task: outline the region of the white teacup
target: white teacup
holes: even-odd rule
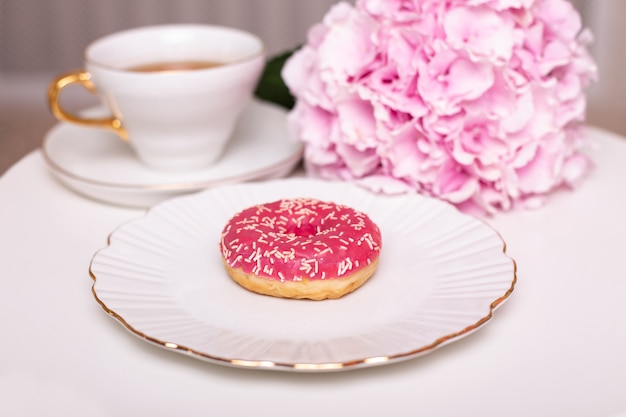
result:
[[[110,130],[129,143],[141,161],[148,166],[162,170],[190,170],[210,165],[218,158],[232,134],[240,113],[249,102],[264,65],[265,59],[263,43],[257,36],[231,28],[207,25],[177,24],[142,27],[115,33],[104,37],[89,45],[85,52],[85,69],[61,75],[51,83],[48,95],[51,111],[60,120]],[[59,102],[62,89],[69,84],[79,84],[102,97],[113,117],[98,119],[86,118],[66,111]]]

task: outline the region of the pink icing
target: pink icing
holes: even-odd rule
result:
[[[220,248],[226,263],[233,268],[241,268],[244,272],[282,281],[291,281],[330,279],[345,277],[368,265],[378,257],[381,249],[381,233],[375,223],[365,214],[349,207],[312,199],[285,199],[250,207],[236,214],[226,225],[222,233]]]

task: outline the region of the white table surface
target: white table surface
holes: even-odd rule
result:
[[[207,415],[302,416],[338,415],[363,416],[557,416],[614,417],[626,412],[626,140],[604,131],[592,129],[596,147],[591,153],[598,166],[577,191],[558,193],[543,209],[498,215],[488,220],[506,240],[509,255],[516,259],[518,282],[512,297],[496,312],[494,319],[478,332],[424,356],[392,365],[337,373],[307,374],[238,369],[215,365],[160,349],[132,335],[101,309],[92,296],[88,267],[94,252],[106,245],[107,235],[121,223],[143,215],[144,211],[110,206],[78,196],[51,177],[38,150],[28,155],[0,178],[0,416],[203,416]]]

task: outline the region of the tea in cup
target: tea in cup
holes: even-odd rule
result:
[[[150,167],[161,170],[191,170],[208,166],[217,160],[232,135],[239,116],[251,99],[265,62],[263,42],[253,34],[232,28],[208,25],[175,24],[142,27],[119,32],[103,37],[89,45],[84,53],[85,68],[58,76],[49,86],[48,97],[51,111],[59,120],[112,131],[132,147],[140,161]],[[101,118],[89,118],[66,111],[60,103],[61,92],[67,85],[78,84],[101,97],[112,116]]]

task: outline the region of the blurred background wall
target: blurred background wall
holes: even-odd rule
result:
[[[626,136],[626,84],[625,80],[626,68],[626,0],[573,0],[572,2],[582,14],[583,24],[592,30],[595,40],[590,49],[598,65],[599,71],[599,81],[589,89],[588,95],[589,101],[588,118],[591,123],[617,132]]]
[[[88,43],[105,34],[118,30],[140,25],[180,22],[207,23],[228,25],[252,31],[264,39],[270,55],[295,47],[306,39],[306,32],[311,25],[321,20],[324,14],[337,0],[0,0],[0,174],[3,159],[12,159],[39,144],[44,133],[54,122],[45,106],[45,90],[47,81],[58,72],[80,67],[82,51]],[[600,68],[600,81],[589,90],[589,122],[626,135],[626,84],[623,80],[626,69],[626,0],[571,0],[582,14],[584,25],[591,28],[596,38],[591,50]]]
[[[304,40],[307,28],[321,18],[325,12],[336,0],[0,0],[0,72],[27,71],[61,71],[81,65],[81,53],[86,45],[97,38],[114,31],[141,25],[182,22],[218,24],[228,25],[248,30],[262,37],[267,44],[270,54],[293,47]]]

